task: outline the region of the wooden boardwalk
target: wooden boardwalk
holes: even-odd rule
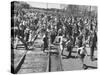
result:
[[[37,38],[36,42],[37,46],[37,47],[33,49],[35,50],[30,50],[26,52],[24,52],[22,56],[18,62],[16,68],[18,68],[14,70],[16,70],[16,73],[21,74],[30,73],[45,72],[50,72],[59,71],[63,71],[62,62],[60,53],[59,46],[53,46],[57,48],[54,48],[50,49],[50,52],[49,50],[48,54],[43,52],[42,50],[41,52],[41,48],[37,48],[38,46],[39,43],[40,45],[40,40],[39,42],[40,38],[39,40]],[[17,52],[22,50],[16,50]],[[52,52],[55,51],[57,52]]]

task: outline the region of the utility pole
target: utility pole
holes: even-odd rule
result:
[[[50,37],[51,33],[50,30],[48,29],[48,19],[46,19],[46,25],[47,23],[46,28],[47,29],[49,30],[49,31],[47,31],[49,35],[47,36],[49,37],[48,42],[48,46],[49,44],[48,49],[48,57],[49,59],[48,64],[49,62],[48,67],[48,72],[51,72],[51,57],[50,48],[51,42],[50,44],[51,38]],[[48,3],[46,4],[47,8],[47,14],[48,14]],[[47,18],[47,17],[46,16],[46,18]],[[47,15],[47,16],[48,16],[48,15]]]

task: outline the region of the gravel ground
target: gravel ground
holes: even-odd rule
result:
[[[46,72],[47,67],[48,65],[47,66],[48,61],[48,57],[46,53],[43,53],[43,51],[41,51],[41,44],[43,44],[43,42],[40,38],[38,41],[38,38],[35,42],[34,49],[27,52],[24,63],[22,64],[21,68],[18,72],[19,74],[32,73],[42,72]],[[73,58],[63,58],[62,56],[62,60],[60,55],[51,54],[51,72],[58,71],[62,71],[61,69],[61,65],[62,63],[62,67],[64,71],[80,70],[83,70],[82,65],[82,64],[79,58],[71,57]],[[97,60],[93,61],[90,60],[90,49],[88,46],[87,50],[88,54],[84,60],[85,60],[85,64],[89,66],[88,69],[93,69],[97,67]],[[25,51],[26,50],[22,50],[18,49],[20,50],[14,50],[14,56],[15,54],[14,60],[14,64],[16,68],[16,65]],[[75,52],[76,50],[76,48],[73,48],[72,56],[77,56],[77,53]],[[68,50],[67,52],[65,48],[64,53],[64,55],[68,55]],[[96,49],[94,55],[96,59],[97,57],[97,51]]]
[[[72,54],[73,57],[71,58],[67,59],[67,58],[62,59],[62,63],[63,65],[64,71],[79,70],[83,70],[81,60],[78,58],[74,58],[75,55],[76,57],[77,55],[74,51]],[[85,57],[84,62],[88,67],[88,69],[93,69],[97,68],[97,60],[93,61],[90,60],[90,48],[85,49],[87,50],[88,54],[89,55]],[[95,50],[94,55],[95,58],[97,58],[97,50]],[[64,51],[64,55],[68,55],[68,52],[66,51]],[[75,49],[74,47],[73,51],[77,50]]]

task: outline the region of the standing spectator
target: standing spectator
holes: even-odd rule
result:
[[[68,56],[66,57],[69,58],[73,55],[70,54],[72,54],[73,42],[73,38],[72,37],[68,37],[67,45],[67,49],[69,52]]]
[[[48,48],[48,43],[49,45],[48,41],[49,37],[48,39],[48,33],[46,33],[44,38],[43,39],[44,44],[43,51],[44,53],[47,48]]]
[[[56,33],[57,32],[53,31],[51,33],[51,43],[52,45],[56,37]]]
[[[78,48],[82,47],[83,41],[83,35],[81,31],[80,34],[77,38],[78,41],[77,42]]]
[[[96,33],[92,31],[91,34],[90,39],[90,43],[91,55],[91,61],[95,60],[94,59],[94,49],[96,46],[97,39],[95,34]]]
[[[30,32],[28,28],[26,28],[25,33],[25,41],[28,42],[29,38],[29,34],[30,36],[29,32]]]

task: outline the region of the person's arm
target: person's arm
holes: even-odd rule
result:
[[[57,40],[57,35],[56,37],[53,43],[55,43]]]
[[[70,41],[69,39],[66,43],[67,46]]]
[[[87,57],[88,54],[86,50],[86,48],[85,46],[84,51]]]

